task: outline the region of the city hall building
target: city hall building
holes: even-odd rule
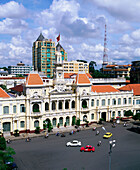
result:
[[[3,133],[13,133],[17,129],[21,132],[34,132],[35,128],[39,126],[42,131],[43,127],[43,121],[52,122],[53,128],[57,128],[58,122],[61,128],[65,123],[67,127],[68,126],[72,126],[72,119],[80,119],[80,123],[83,124],[87,121],[90,123],[93,122],[98,122],[101,117],[106,121],[110,121],[110,118],[123,117],[126,110],[132,110],[135,114],[140,108],[140,93],[138,90],[135,94],[133,89],[127,88],[120,91],[109,85],[92,85],[88,76],[85,72],[76,74],[72,77],[65,80],[64,76],[62,59],[62,55],[59,51],[56,54],[56,61],[54,73],[54,79],[48,79],[44,80],[40,77],[38,73],[30,73],[28,76],[23,88],[23,95],[19,96],[9,94],[0,88],[0,131]]]

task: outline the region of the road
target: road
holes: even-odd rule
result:
[[[63,137],[52,135],[47,139],[42,137],[32,138],[31,142],[25,142],[25,140],[20,140],[14,141],[9,145],[16,150],[16,154],[14,157],[15,161],[17,164],[19,170],[63,170],[65,167],[68,170],[109,170],[109,139],[103,139],[102,137],[105,131],[98,127],[100,134],[96,137],[96,132],[91,130],[87,130],[78,132],[76,134],[70,135],[66,132],[66,137]],[[117,128],[112,128],[110,123],[106,123],[104,126],[106,130],[113,133],[112,139],[116,139],[116,146],[111,150],[113,151],[111,157],[112,158],[111,163],[111,170],[140,170],[140,163],[139,159],[140,155],[140,135],[136,133],[127,130],[127,128],[122,125],[117,125]],[[66,147],[66,142],[74,140],[73,139],[81,140],[82,146],[86,146],[87,144],[91,145],[95,147],[95,152],[89,153],[84,152],[80,152],[80,147]],[[102,145],[99,147],[97,147],[97,144],[100,139],[102,141]]]

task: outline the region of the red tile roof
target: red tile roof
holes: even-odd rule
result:
[[[87,75],[85,74],[77,74],[76,78],[76,82],[74,83],[79,84],[90,84],[90,81]]]
[[[134,95],[140,95],[140,84],[129,84],[125,86],[124,86],[118,89],[121,91],[132,91],[133,88]]]
[[[116,89],[110,85],[92,85],[92,87],[91,91],[94,92],[100,93],[111,92],[118,92],[120,91]]]
[[[22,85],[18,85],[12,88],[9,88],[12,90],[18,92],[23,92],[23,85],[21,84]]]
[[[26,83],[26,85],[43,85],[43,82],[40,76],[38,75],[40,74],[34,73],[35,74],[30,73],[27,78]]]
[[[0,98],[10,98],[10,97],[0,86]]]
[[[79,74],[77,73],[64,73],[64,78],[71,78],[71,76]],[[92,78],[92,76],[88,73],[85,74],[90,78]]]

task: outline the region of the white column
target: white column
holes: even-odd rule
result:
[[[13,114],[12,103],[10,103],[10,105],[9,114]]]
[[[60,100],[57,100],[56,105],[56,111],[60,110],[58,109],[59,101]]]
[[[14,121],[12,122],[13,124],[13,133],[14,131]]]
[[[2,104],[0,104],[0,115],[2,115],[3,114],[2,109]]]
[[[64,100],[63,104],[64,102],[63,107],[63,111],[65,111],[65,98]]]
[[[49,110],[51,113],[52,109],[52,101],[50,101],[49,104]]]
[[[19,120],[17,120],[17,128],[19,131]]]
[[[69,108],[70,112],[72,109],[72,100],[70,100],[69,105],[70,110]]]

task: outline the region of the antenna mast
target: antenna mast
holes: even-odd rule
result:
[[[105,25],[105,30],[104,43],[104,47],[103,58],[103,62],[102,66],[105,67],[107,64],[108,66],[108,61],[107,48],[107,30],[106,32],[107,28],[106,23]]]

